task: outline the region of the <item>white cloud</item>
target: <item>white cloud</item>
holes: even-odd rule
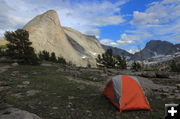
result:
[[[134,11],[133,15],[133,19],[129,22],[134,26],[134,30],[127,30],[122,34],[121,35],[119,40],[102,39],[100,42],[103,44],[112,46],[119,47],[127,49],[130,53],[134,53],[138,51],[138,45],[142,47],[144,44],[145,40],[149,40],[156,39],[165,40],[176,43],[180,43],[180,0],[163,0],[159,2],[154,2],[150,4],[144,12]]]
[[[112,16],[104,17],[105,16],[97,18],[96,22],[97,21],[94,25],[97,26],[102,26],[111,25],[109,24],[113,25],[121,23],[125,21],[122,17],[118,16]]]
[[[133,30],[132,35],[142,37],[142,34],[138,34],[136,33],[141,32],[143,31],[146,36],[144,40],[148,39],[146,38],[152,39],[156,39],[165,40],[176,43],[180,43],[180,39],[178,39],[180,35],[180,0],[164,0],[160,1],[151,3],[145,11],[145,12],[134,11],[133,16],[133,18],[130,23],[135,26],[135,30]]]
[[[112,25],[119,24],[125,21],[121,15],[116,15],[117,11],[119,13],[121,9],[119,7],[127,2],[127,0],[122,0],[118,2],[113,3],[106,0],[99,1],[93,0],[90,2],[86,1],[85,3],[83,0],[79,2],[74,2],[71,0],[65,0],[67,1],[61,0],[12,0],[1,0],[0,5],[0,30],[4,30],[12,28],[13,29],[20,28],[24,25],[30,20],[37,15],[42,13],[50,9],[53,9],[57,11],[59,15],[60,19],[62,25],[65,26],[71,27],[84,33],[89,33],[87,34],[99,36],[100,32],[98,28],[100,26]]]
[[[128,35],[124,33],[124,35],[123,33],[120,37],[120,40],[118,40],[114,41],[110,39],[104,39],[100,40],[100,44],[101,43],[105,45],[113,46],[114,47],[118,47],[127,45],[132,44],[137,40],[139,40],[139,37],[137,36],[132,35]]]
[[[94,35],[98,38],[100,33],[100,30],[96,28],[97,29],[91,29],[85,32],[85,34]]]
[[[128,35],[125,33],[124,32],[121,36],[121,40],[116,41],[119,43],[123,43],[127,44],[125,43],[129,44],[133,43],[135,40],[139,40],[139,37],[137,36],[132,35]]]
[[[132,24],[137,25],[146,25],[151,24],[149,25],[157,24],[155,25],[160,24],[162,24],[172,22],[172,20],[173,20],[179,17],[180,15],[180,0],[165,0],[158,2],[154,2],[148,5],[150,6],[145,10],[145,12],[134,11],[133,16],[133,20],[131,22]]]
[[[140,12],[136,11],[135,10],[133,14],[134,18],[133,21],[131,21],[132,24],[139,25],[153,24],[157,24],[161,21],[157,18],[156,18],[155,14],[153,12],[147,13]]]
[[[99,43],[106,45],[116,47],[118,46],[118,43],[113,41],[110,39],[103,39],[99,41],[101,42]]]

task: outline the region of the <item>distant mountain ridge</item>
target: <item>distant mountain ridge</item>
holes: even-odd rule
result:
[[[113,52],[113,56],[114,55],[124,56],[129,59],[134,55],[130,53],[125,50],[115,47],[104,45],[102,43],[102,48],[103,46],[104,50],[106,50],[111,48]]]
[[[172,54],[180,52],[180,44],[173,44],[167,41],[155,40],[150,40],[146,45],[140,52],[136,52],[135,54],[132,54],[128,52],[127,51],[120,48],[104,45],[101,46],[103,47],[105,51],[106,50],[110,48],[112,49],[114,55],[118,55],[128,57],[131,59],[129,60],[140,60],[142,55],[143,60],[144,59],[145,60],[149,58],[155,57],[161,55],[161,56],[172,55]]]
[[[55,52],[56,56],[64,57],[65,58],[67,62],[71,62],[76,65],[85,67],[89,64],[91,64],[91,66],[96,67],[96,58],[98,54],[102,54],[106,50],[110,48],[112,49],[114,55],[118,55],[123,56],[130,60],[137,60],[141,59],[141,55],[144,60],[161,55],[164,56],[174,54],[179,52],[180,54],[180,44],[175,44],[175,45],[167,41],[156,40],[152,40],[147,43],[145,47],[141,51],[134,54],[132,54],[122,49],[110,46],[100,44],[100,43],[96,38],[95,36],[91,36],[83,34],[80,32],[71,28],[61,26],[59,18],[57,12],[53,10],[50,10],[46,12],[35,17],[24,26],[23,29],[27,30],[29,33],[29,39],[32,43],[32,45],[37,53],[40,51],[45,50],[49,52]],[[5,45],[8,43],[7,42],[4,38],[0,38],[0,47]]]
[[[146,44],[145,48],[143,48],[140,52],[136,52],[134,55],[134,59],[138,59],[136,60],[140,59],[141,55],[143,59],[146,59],[154,57],[160,55],[170,55],[175,53],[180,52],[180,44],[175,44],[175,45],[167,41],[156,40],[152,40],[150,41]]]

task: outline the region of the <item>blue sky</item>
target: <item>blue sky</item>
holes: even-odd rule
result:
[[[149,40],[162,40],[169,41],[173,43],[180,43],[180,0],[0,0],[0,37],[2,37],[5,31],[10,30],[16,30],[17,28],[21,28],[30,20],[37,15],[41,14],[46,11],[52,9],[56,10],[59,15],[61,25],[71,27],[85,34],[95,35],[102,44],[110,45],[112,46],[121,48],[133,53],[137,51],[140,46],[142,49]]]

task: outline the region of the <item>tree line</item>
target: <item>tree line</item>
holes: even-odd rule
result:
[[[40,64],[41,61],[46,60],[44,61],[49,61],[57,63],[66,64],[66,60],[62,57],[56,57],[55,53],[53,51],[51,54],[48,52],[44,50],[45,51],[41,51],[37,54],[36,55],[34,48],[30,45],[32,45],[32,42],[29,41],[29,35],[28,31],[21,29],[19,29],[14,32],[6,31],[4,35],[6,41],[7,39],[8,43],[4,49],[4,47],[0,47],[0,56],[6,56],[12,59],[17,61],[20,64],[25,64],[36,65]]]
[[[56,56],[54,52],[49,53],[48,51],[41,51],[37,54],[36,54],[34,49],[32,46],[32,42],[29,41],[29,35],[28,31],[21,29],[19,29],[13,32],[6,31],[4,35],[5,38],[8,42],[9,43],[5,46],[0,46],[0,57],[2,56],[6,56],[12,59],[17,61],[20,64],[25,64],[36,65],[40,64],[43,60],[52,62],[57,63],[63,64],[67,64],[66,60],[62,57],[56,57]],[[109,49],[104,53],[100,55],[101,54],[99,54],[96,59],[98,68],[99,67],[113,68],[120,69],[126,69],[127,67],[127,62],[125,57],[121,56],[114,56],[112,50],[113,49]],[[170,64],[169,66],[171,71],[176,72],[180,72],[180,63],[173,60]],[[140,64],[140,63],[134,61],[131,66],[131,69],[137,71],[142,69],[142,67]],[[73,63],[68,63],[71,64]]]
[[[123,57],[119,56],[114,56],[112,50],[113,49],[107,49],[105,53],[101,54],[101,55],[99,54],[96,59],[97,63],[97,66],[100,67],[113,68],[122,69],[126,69],[127,67],[127,65],[125,57],[121,56]]]
[[[101,55],[99,54],[96,59],[97,63],[97,67],[104,67],[108,68],[121,69],[127,69],[127,62],[125,58],[126,57],[121,56],[117,56],[113,55],[112,49],[107,49],[105,53],[101,54]],[[180,72],[180,63],[174,60],[172,60],[169,65],[170,69],[170,71],[175,72]],[[131,65],[131,70],[138,71],[139,71],[143,70],[143,66],[138,62],[134,61]]]
[[[97,63],[97,66],[100,67],[112,68],[121,69],[127,69],[127,62],[125,57],[124,56],[114,55],[113,56],[113,52],[112,49],[107,49],[105,53],[101,54],[101,55],[99,54],[96,59]],[[141,70],[142,68],[142,67],[139,62],[136,62],[134,61],[131,66],[131,69],[137,71]]]

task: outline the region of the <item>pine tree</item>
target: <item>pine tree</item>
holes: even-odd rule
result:
[[[178,63],[174,60],[172,60],[170,64],[171,71],[176,72],[180,72],[180,63]]]
[[[5,56],[6,56],[5,48],[6,49],[4,46],[1,46],[0,49],[0,57]]]
[[[61,57],[58,57],[57,62],[58,63],[63,64],[67,64],[65,59]]]
[[[7,49],[6,51],[8,56],[12,58],[13,59],[19,60],[18,61],[19,63],[26,64],[39,64],[39,61],[36,54],[35,55],[34,49],[32,46],[31,48],[32,42],[29,41],[29,35],[28,31],[21,29],[19,29],[14,32],[10,32],[8,31],[4,34],[5,38],[9,43],[7,45]]]
[[[126,69],[127,67],[126,59],[123,55],[122,60],[122,69]]]
[[[42,55],[44,58],[44,60],[49,61],[50,61],[50,56],[49,52],[48,52],[44,50],[42,51]]]
[[[97,59],[96,57],[97,65],[103,65],[105,67],[110,68],[114,68],[115,66],[115,64],[116,62],[112,52],[112,49],[108,49],[106,52],[101,55],[98,55]]]
[[[137,71],[141,70],[141,66],[140,63],[134,61],[132,64],[131,69]]]
[[[116,62],[115,66],[117,67],[115,68],[122,69],[126,69],[127,67],[126,61],[125,57],[117,56],[115,56]]]
[[[60,57],[56,58],[56,56],[54,52],[53,51],[50,56],[50,53],[44,50],[42,51],[40,51],[38,55],[41,60],[50,61],[51,62],[63,64],[66,64],[66,60],[62,57]]]
[[[55,62],[57,62],[56,56],[54,52],[51,53],[50,61]]]

